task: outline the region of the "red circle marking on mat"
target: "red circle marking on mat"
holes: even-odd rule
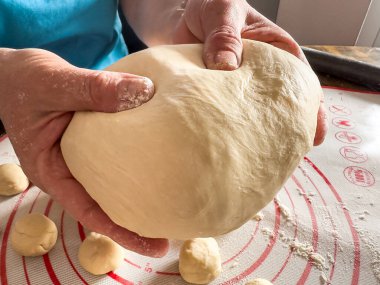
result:
[[[86,234],[85,234],[83,226],[78,222],[77,221],[79,235],[82,242],[83,242],[86,237]]]
[[[328,214],[329,219],[331,224],[334,231],[336,230],[336,227],[333,221],[333,219],[329,210],[327,206],[327,204],[321,193],[319,189],[311,178],[307,173],[302,167],[298,166],[298,167],[304,174],[311,183],[316,191],[317,191],[320,198]],[[334,260],[332,263],[329,279],[332,280],[334,274],[336,261],[337,251],[338,250],[337,237],[338,236],[334,235],[334,252],[333,257],[334,255]]]
[[[65,212],[63,209],[61,216],[60,223],[61,239],[63,247],[64,253],[66,256],[67,260],[68,260],[71,267],[76,274],[81,280],[83,283],[84,284],[89,285],[83,277],[78,271],[75,267],[68,253],[65,242],[64,237],[64,225],[63,227],[64,221],[64,216]]]
[[[358,234],[354,228],[352,220],[349,214],[348,210],[343,207],[343,202],[339,194],[331,183],[323,173],[309,158],[305,157],[304,156],[304,160],[309,163],[314,170],[318,173],[328,186],[334,195],[337,200],[340,204],[343,211],[345,215],[353,238],[354,246],[354,268],[351,285],[357,285],[359,281],[360,271],[360,242]]]
[[[362,151],[359,147],[351,146],[342,146],[339,151],[343,158],[345,158],[345,159],[355,163],[362,163],[367,161],[368,160],[368,156],[366,152]]]
[[[159,275],[174,276],[180,276],[180,273],[176,272],[169,272],[155,271],[155,273]]]
[[[139,269],[141,269],[143,268],[139,265],[135,263],[134,263],[131,261],[125,258],[124,257],[124,261],[133,266]]]
[[[122,277],[113,272],[110,272],[106,274],[113,279],[121,284],[126,285],[134,285],[134,283],[125,279]],[[84,240],[86,237],[83,226],[78,222],[78,229],[81,241],[85,241]]]
[[[344,106],[338,105],[331,105],[329,108],[330,112],[337,115],[351,115],[352,113],[350,109]]]
[[[29,212],[30,214],[33,210],[35,205],[38,198],[42,192],[43,191],[39,190],[38,193],[34,199],[34,201],[33,201],[30,209]]]
[[[27,285],[31,285],[27,270],[25,258],[23,255],[22,260],[23,268],[25,275],[25,277]]]
[[[375,179],[371,172],[364,168],[356,166],[349,166],[344,169],[343,172],[346,179],[353,184],[356,185],[363,187],[369,187],[375,184]]]
[[[8,285],[7,275],[6,268],[6,256],[7,244],[10,232],[10,229],[17,211],[22,201],[26,195],[29,191],[30,188],[28,188],[23,192],[21,193],[9,217],[5,228],[1,246],[0,259],[0,272],[1,270],[0,279],[2,285]]]
[[[113,272],[110,272],[106,274],[113,279],[121,284],[126,285],[134,285],[134,283],[129,281],[125,279]]]
[[[358,135],[352,132],[344,131],[340,131],[335,134],[335,138],[340,141],[344,143],[353,144],[358,144],[362,142],[362,138]]]
[[[227,260],[223,262],[222,261],[222,265],[225,265],[233,260],[246,250],[246,249],[253,241],[258,231],[259,225],[260,222],[258,222],[257,221],[256,226],[250,238],[247,242],[237,253]],[[156,274],[163,275],[175,275],[177,276],[181,274],[178,272],[173,272],[159,271],[155,271]],[[129,260],[125,259],[124,258],[125,262],[126,262],[139,269],[141,269],[143,268],[139,265]]]
[[[304,189],[297,179],[294,175],[291,175],[292,180],[294,181],[297,186],[301,191],[303,197],[308,207],[309,212],[311,217],[312,225],[312,245],[315,253],[316,251],[317,253],[318,241],[318,225],[316,220],[316,216],[313,208],[310,202],[307,198],[305,194],[306,193]],[[297,285],[301,285],[305,283],[311,271],[313,264],[312,260],[309,259],[303,273],[297,283]]]
[[[351,129],[355,128],[356,124],[354,121],[347,118],[344,118],[336,117],[332,119],[332,124],[337,127],[343,129]]]
[[[46,269],[51,280],[54,285],[59,285],[61,284],[56,275],[52,266],[51,261],[50,263],[49,253],[47,253],[43,255],[43,259],[45,266]],[[49,199],[46,209],[44,214],[48,217],[53,201],[52,199]]]
[[[237,253],[227,260],[222,263],[222,265],[224,265],[232,261],[233,260],[247,249],[247,248],[253,241],[257,232],[259,227],[260,222],[259,220],[256,224],[256,226],[253,233],[247,243],[243,246],[241,250],[237,252]]]
[[[222,285],[229,285],[234,284],[250,274],[254,271],[260,266],[270,253],[273,248],[273,247],[276,242],[278,236],[278,232],[280,225],[280,211],[279,206],[275,204],[276,205],[275,210],[276,208],[275,222],[273,234],[273,238],[271,238],[269,243],[266,248],[258,259],[248,268],[237,276],[236,276],[229,280],[222,283]]]
[[[295,206],[293,201],[285,185],[284,187],[283,187],[291,203],[294,215],[295,221],[295,227],[293,239],[296,239],[298,232],[298,226],[297,215],[295,210]],[[285,268],[288,263],[293,252],[291,251],[289,251],[286,259],[280,269],[276,274],[271,280],[272,283],[279,277]]]

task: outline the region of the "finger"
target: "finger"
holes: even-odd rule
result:
[[[162,257],[167,253],[168,247],[168,241],[164,239],[153,239],[141,237],[130,231],[117,225],[113,222],[110,219],[87,193],[79,183],[72,178],[67,178],[59,181],[60,186],[53,189],[49,189],[48,192],[53,198],[56,201],[63,206],[68,213],[75,219],[79,221],[83,226],[92,231],[106,235],[125,248],[143,255],[154,257]]]
[[[60,182],[61,185],[58,194],[52,195],[54,199],[64,207],[72,217],[80,222],[83,226],[92,231],[106,235],[125,248],[143,255],[154,257],[161,257],[165,255],[168,249],[168,241],[164,239],[157,239],[143,238],[132,232],[115,224],[101,209],[87,193],[82,186],[72,178],[69,178]],[[69,197],[73,197],[73,199],[66,199]]]
[[[21,75],[17,74],[15,75],[24,79],[24,84],[14,86],[14,93],[19,93],[20,103],[37,106],[37,111],[77,111],[88,110],[108,112],[114,112],[134,108],[149,100],[153,96],[154,88],[152,81],[147,78],[125,73],[105,71],[97,71],[75,67],[60,57],[48,51],[39,49],[22,49],[12,53],[10,56],[12,61],[20,65],[23,71]]]
[[[259,14],[254,10],[249,13],[247,20],[248,24],[253,23],[244,28],[242,32],[242,38],[254,40],[268,43],[276,47],[286,51],[294,55],[303,61],[308,64],[307,60],[302,51],[302,50],[295,40],[284,30],[263,16]]]
[[[131,250],[140,254],[153,257],[162,257],[168,252],[168,241],[165,239],[154,239],[141,237],[130,231],[117,225],[103,212],[99,206],[89,195],[85,190],[71,175],[63,160],[61,152],[58,146],[52,149],[49,153],[42,153],[40,159],[44,162],[39,165],[50,165],[50,172],[40,172],[43,173],[51,173],[50,178],[45,178],[45,182],[42,186],[48,194],[66,210],[70,216],[77,220],[85,227],[90,230],[107,236],[127,249]]]
[[[206,1],[203,8],[201,16],[202,29],[203,33],[201,40],[204,41],[203,59],[207,67],[211,69],[232,70],[237,68],[241,64],[242,48],[242,43],[240,34],[245,21],[246,12],[247,10],[246,5],[236,5],[231,1],[224,0],[222,1]]]
[[[262,27],[257,29],[247,30],[242,33],[242,38],[244,38],[259,41],[268,43],[276,47],[286,51],[292,54],[308,64],[307,60],[298,44],[285,32],[279,31],[275,28],[266,26],[267,27]]]
[[[328,120],[325,105],[323,101],[322,101],[318,111],[317,120],[317,127],[315,136],[314,141],[314,145],[317,146],[321,144],[324,140],[328,130]]]
[[[48,92],[52,95],[44,99],[43,107],[50,111],[78,111],[87,110],[107,112],[114,112],[133,108],[137,107],[146,102],[153,96],[154,88],[152,81],[147,78],[125,73],[105,71],[96,71],[85,69],[77,68],[69,66],[62,69],[55,69],[44,76],[45,84],[40,84],[49,90],[42,90],[41,94]]]

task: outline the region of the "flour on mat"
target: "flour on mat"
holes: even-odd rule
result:
[[[378,281],[380,282],[380,252],[378,246],[375,241],[376,239],[371,235],[369,231],[361,229],[357,225],[353,225],[359,235],[365,246],[370,252],[372,258],[371,265],[374,274]]]
[[[280,210],[280,212],[283,218],[288,222],[294,224],[294,220],[288,207],[282,203],[281,202],[277,196],[276,198],[274,198],[275,203],[277,204]]]
[[[274,234],[273,233],[269,228],[265,227],[261,230],[263,234],[271,239],[275,238],[274,237]]]
[[[259,221],[263,220],[264,216],[263,212],[261,211],[259,211],[259,212],[255,214],[252,218],[254,220]]]

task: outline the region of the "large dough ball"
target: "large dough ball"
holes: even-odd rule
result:
[[[9,163],[0,165],[0,195],[9,196],[17,194],[24,191],[28,187],[29,183],[28,179],[19,165],[12,163]]]
[[[57,240],[57,228],[54,222],[47,217],[41,214],[37,213],[31,213],[24,216],[17,220],[11,232],[10,239],[12,248],[19,254],[23,256],[38,256],[43,255],[50,251],[54,246]]]
[[[211,238],[197,238],[185,241],[182,246],[180,251],[179,266],[179,270],[182,277],[187,282],[195,284],[207,284],[216,278],[221,272],[221,259],[218,245],[215,239]]]
[[[155,96],[141,107],[117,113],[76,112],[64,135],[61,144],[65,160],[72,173],[114,222],[143,236],[182,239],[215,236],[228,232],[239,227],[270,202],[304,156],[312,148],[316,127],[317,112],[322,92],[318,79],[309,67],[291,54],[264,43],[244,40],[243,60],[241,67],[234,71],[207,70],[202,60],[202,44],[154,47],[128,56],[111,66],[109,70],[132,73],[149,77],[155,84]]]
[[[78,257],[80,263],[83,268],[90,273],[95,275],[99,275],[107,273],[116,269],[120,266],[123,260],[123,251],[121,247],[115,242],[111,239],[106,236],[96,233],[92,232],[86,238],[81,245],[79,250]]]

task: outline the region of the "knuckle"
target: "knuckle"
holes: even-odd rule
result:
[[[207,8],[220,8],[218,9],[234,6],[234,0],[209,0],[205,2]]]
[[[236,47],[241,45],[241,39],[239,35],[239,33],[236,29],[231,26],[227,25],[222,25],[212,31],[209,37],[210,41],[216,42],[224,45]]]
[[[218,34],[222,35],[235,36],[236,34],[236,29],[230,25],[225,25],[227,24],[217,27],[213,32],[213,34]]]
[[[90,100],[93,106],[96,111],[108,111],[113,112],[117,111],[117,107],[115,95],[116,93],[116,88],[115,83],[110,73],[101,71],[90,74],[85,80],[84,95],[89,102]]]
[[[88,88],[89,94],[96,97],[92,99],[98,100],[97,96],[100,92],[98,91],[101,91],[106,90],[110,83],[110,79],[107,73],[105,72],[96,72],[87,77],[89,90]]]

